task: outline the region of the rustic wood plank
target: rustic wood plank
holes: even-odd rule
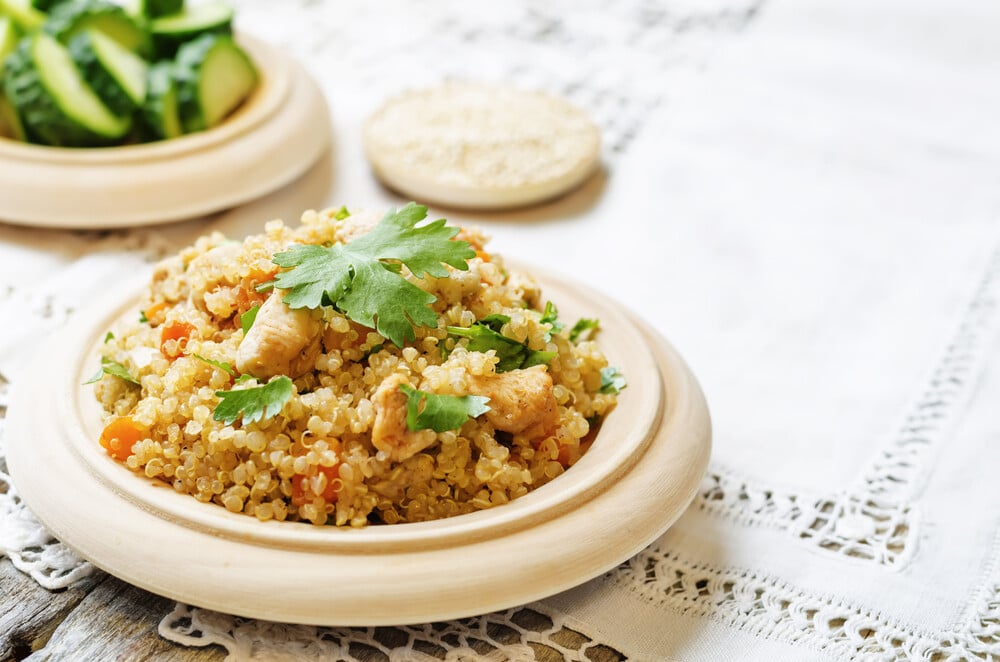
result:
[[[89,591],[104,581],[106,575],[98,573],[79,582],[73,587],[59,591],[50,591],[41,587],[32,579],[15,568],[9,559],[0,558],[0,585],[3,589],[0,593],[0,660],[14,660],[21,659],[44,646],[54,631],[69,613],[86,598]]]
[[[225,650],[219,646],[192,648],[177,645],[162,638],[156,630],[161,617],[173,609],[173,601],[149,593],[112,577],[108,577],[88,594],[55,630],[44,648],[27,658],[31,662],[71,660],[152,660],[171,662],[221,662],[225,657]]]

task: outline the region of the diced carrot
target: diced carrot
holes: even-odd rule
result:
[[[269,292],[259,292],[256,290],[257,286],[270,281],[274,278],[277,273],[277,269],[270,271],[266,271],[255,269],[249,272],[241,281],[236,292],[236,304],[239,314],[244,314],[255,305],[262,305],[269,295]]]
[[[466,228],[460,227],[459,231],[453,238],[454,240],[465,241],[471,244],[474,249],[481,250],[483,247],[479,237]]]
[[[318,471],[326,476],[327,484],[322,494],[317,495],[311,488],[309,476],[297,474],[292,479],[292,505],[301,506],[311,503],[316,496],[321,496],[324,501],[332,503],[337,501],[339,488],[341,484],[338,473],[339,463],[329,467],[319,466]]]
[[[143,311],[151,327],[155,327],[165,322],[166,311],[171,307],[171,304],[165,301],[161,301],[151,306],[144,311]]]
[[[101,433],[99,442],[110,456],[119,461],[124,462],[132,453],[132,448],[135,443],[144,439],[148,436],[148,429],[134,421],[131,417],[126,416],[111,420]]]
[[[171,359],[177,359],[183,352],[183,350],[191,336],[195,332],[195,327],[188,323],[180,321],[172,321],[164,326],[161,332],[160,352]]]
[[[484,262],[491,262],[491,255],[483,250],[476,250],[476,257],[478,257]]]

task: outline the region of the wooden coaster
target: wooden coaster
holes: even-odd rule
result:
[[[377,176],[387,186],[411,198],[452,207],[487,209],[511,208],[533,204],[566,193],[584,182],[599,166],[600,131],[584,111],[562,99],[544,93],[525,91],[501,85],[450,83],[438,87],[411,92],[390,100],[369,118],[364,128],[365,151]]]

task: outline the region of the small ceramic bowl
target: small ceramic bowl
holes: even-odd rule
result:
[[[219,211],[267,194],[303,174],[327,148],[331,133],[327,105],[314,79],[286,53],[260,41],[245,36],[238,38],[261,72],[261,82],[249,99],[217,128],[160,142],[105,148],[64,148],[37,146],[0,137],[0,221],[32,226],[70,228],[113,228],[180,220]]]
[[[95,371],[104,334],[120,317],[136,315],[139,286],[97,303],[39,349],[39,364],[19,383],[8,413],[6,430],[8,465],[22,499],[55,536],[99,567],[128,582],[186,603],[248,617],[322,625],[386,625],[434,621],[478,614],[522,604],[560,592],[599,575],[639,552],[674,523],[691,501],[706,468],[710,447],[710,421],[702,391],[682,359],[666,341],[608,298],[533,269],[525,270],[538,276],[547,297],[559,302],[561,316],[601,319],[600,347],[629,382],[582,460],[557,478],[507,505],[436,521],[344,529],[293,522],[259,521],[173,491],[168,485],[139,476],[109,457],[100,446],[101,412],[91,386],[80,385]]]

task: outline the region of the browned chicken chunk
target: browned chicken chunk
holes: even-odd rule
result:
[[[389,376],[380,384],[372,398],[373,405],[376,413],[372,431],[372,442],[376,449],[386,452],[393,461],[402,461],[423,450],[434,443],[436,439],[436,433],[432,430],[411,431],[406,424],[408,397],[398,388],[402,384],[408,384],[406,377],[398,373]]]
[[[485,414],[496,429],[515,434],[522,434],[530,438],[540,437],[553,429],[558,421],[558,407],[553,392],[553,381],[545,366],[536,366],[531,368],[484,376],[474,376],[470,378],[470,389],[472,393],[488,397],[490,410]]]
[[[319,352],[323,324],[318,312],[304,309],[291,309],[282,301],[283,291],[276,290],[259,309],[255,321],[237,349],[236,366],[241,373],[247,373],[261,379],[267,379],[275,375],[286,375],[295,378],[312,369]]]

